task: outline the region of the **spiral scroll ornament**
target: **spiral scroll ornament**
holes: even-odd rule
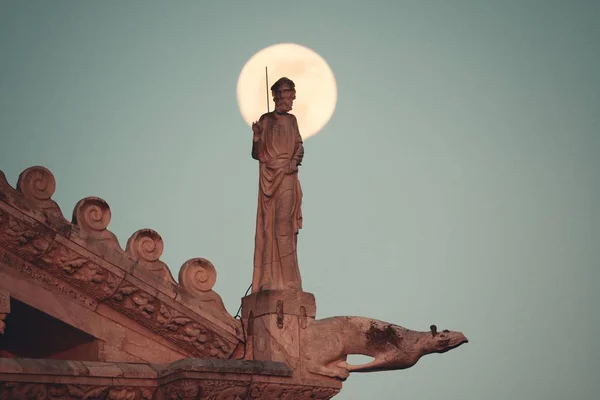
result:
[[[184,263],[179,272],[179,283],[188,293],[195,295],[202,295],[203,293],[211,291],[216,281],[216,270],[211,262],[203,258],[194,258]]]
[[[158,261],[163,252],[164,246],[161,236],[155,231],[151,229],[142,229],[135,232],[129,239],[126,246],[126,251],[136,260],[142,260],[150,262]]]
[[[17,189],[27,198],[40,201],[49,200],[55,191],[56,183],[54,176],[47,168],[40,166],[33,166],[26,169],[20,174],[17,185]]]
[[[96,197],[88,197],[79,201],[76,205],[73,214],[73,218],[72,222],[80,227],[82,230],[90,232],[97,232],[105,230],[108,226],[111,218],[111,213],[110,208],[107,203],[103,199]]]

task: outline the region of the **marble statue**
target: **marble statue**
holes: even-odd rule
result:
[[[275,104],[275,110],[262,115],[258,121],[252,124],[253,136],[252,157],[259,161],[259,176],[258,205],[256,226],[253,279],[252,283],[253,293],[264,290],[302,289],[297,256],[297,234],[302,225],[301,203],[302,193],[298,176],[298,168],[301,164],[304,153],[303,144],[296,117],[289,113],[296,95],[294,81],[284,77],[275,82],[271,89]]]

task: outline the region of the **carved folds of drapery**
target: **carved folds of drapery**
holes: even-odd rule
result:
[[[93,309],[100,303],[105,303],[154,332],[177,344],[196,357],[212,357],[227,358],[242,338],[238,323],[225,309],[219,295],[212,291],[216,278],[215,268],[209,261],[199,258],[190,260],[183,265],[179,285],[173,278],[167,265],[160,260],[165,244],[158,233],[150,229],[137,230],[129,239],[125,251],[121,248],[116,237],[108,228],[112,214],[110,207],[102,198],[88,197],[79,201],[74,208],[71,224],[65,219],[56,203],[51,199],[57,185],[51,172],[43,167],[30,167],[20,174],[16,190],[12,188],[0,170],[0,262],[11,270],[41,283],[47,288]]]

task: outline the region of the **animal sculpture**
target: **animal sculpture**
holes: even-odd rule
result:
[[[463,333],[445,330],[438,332],[436,326],[432,325],[429,331],[423,332],[410,330],[400,326],[381,321],[363,317],[333,317],[324,319],[310,321],[303,339],[303,354],[305,365],[308,371],[313,373],[344,380],[348,377],[350,372],[366,372],[412,368],[422,356],[433,353],[444,353],[469,341]],[[373,357],[373,361],[360,365],[351,365],[346,362],[347,356],[352,354],[360,354]]]

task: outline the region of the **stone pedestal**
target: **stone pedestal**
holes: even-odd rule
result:
[[[242,299],[242,315],[247,327],[247,343],[250,349],[248,356],[252,360],[285,362],[293,371],[299,371],[301,363],[301,356],[300,339],[307,327],[309,319],[314,319],[316,314],[316,302],[313,294],[305,292],[292,290],[266,290],[251,294]]]

